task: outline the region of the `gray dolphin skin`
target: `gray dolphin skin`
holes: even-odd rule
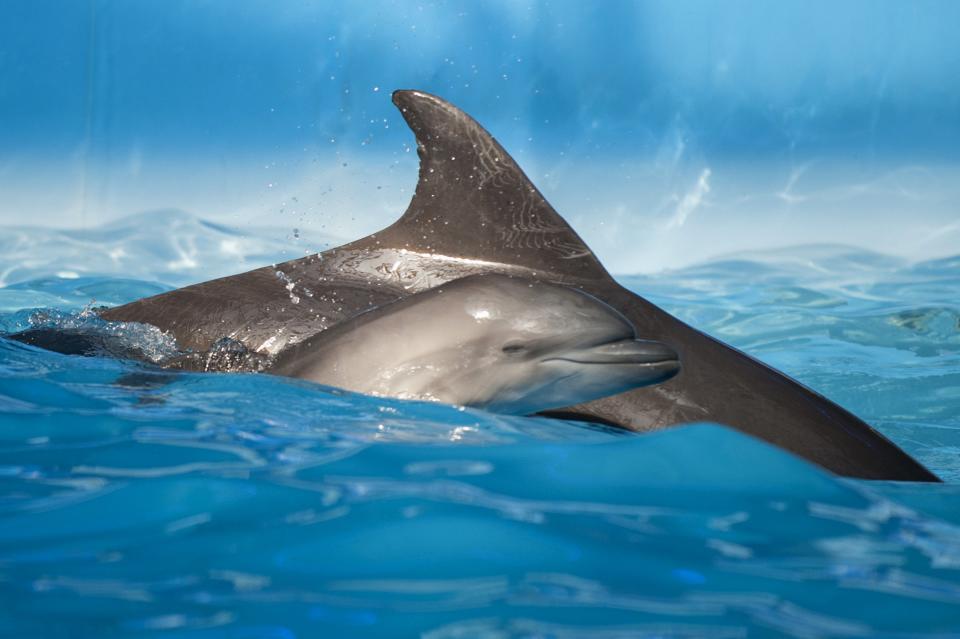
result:
[[[175,290],[102,312],[105,320],[146,322],[171,333],[182,348],[206,351],[216,339],[229,336],[254,351],[272,355],[363,312],[469,275],[500,273],[580,289],[620,312],[643,337],[670,345],[679,355],[683,370],[665,382],[562,408],[556,415],[613,424],[635,431],[649,431],[687,422],[710,421],[725,424],[787,450],[840,475],[867,479],[938,481],[937,477],[860,419],[819,394],[745,354],[698,331],[616,283],[587,246],[550,205],[496,140],[468,115],[439,98],[419,91],[396,91],[392,98],[416,136],[420,161],[419,183],[406,213],[391,226],[365,238],[319,254]],[[299,365],[292,356],[282,356],[284,367]]]
[[[609,306],[578,290],[529,279],[491,274],[468,276],[369,311],[281,351],[266,372],[304,379],[371,395],[435,401],[485,408],[497,412],[525,415],[567,406],[573,401],[587,401],[670,379],[680,368],[676,352],[660,342],[637,339],[631,323]]]

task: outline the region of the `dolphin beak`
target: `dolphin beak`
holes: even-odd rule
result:
[[[662,342],[650,340],[628,339],[601,345],[587,351],[590,362],[603,363],[653,364],[674,362],[679,363],[679,356],[675,350]]]
[[[675,363],[679,367],[679,356],[675,350],[661,342],[651,340],[631,339],[624,339],[572,351],[553,357],[548,360],[561,360],[585,364],[666,364]]]

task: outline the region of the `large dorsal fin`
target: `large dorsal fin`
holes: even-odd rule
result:
[[[419,179],[414,197],[405,213],[393,226],[351,245],[406,248],[414,251],[517,265],[572,278],[609,278],[607,272],[583,241],[557,213],[498,142],[470,116],[444,100],[424,92],[401,90],[393,93],[393,100],[416,136],[420,161]]]

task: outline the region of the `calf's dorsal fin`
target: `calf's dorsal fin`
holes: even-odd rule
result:
[[[419,179],[414,197],[403,216],[389,228],[349,245],[353,247],[379,246],[522,266],[547,273],[576,278],[610,278],[590,249],[552,207],[498,142],[470,116],[444,100],[421,91],[401,90],[393,93],[393,100],[416,136],[420,161]]]

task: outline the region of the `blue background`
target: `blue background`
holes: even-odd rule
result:
[[[388,98],[394,88],[418,88],[439,94],[468,111],[500,139],[559,210],[617,273],[673,267],[728,252],[806,243],[840,242],[917,259],[955,253],[960,241],[957,168],[960,157],[960,4],[952,2],[525,2],[356,3],[95,1],[17,1],[4,3],[0,39],[0,224],[87,227],[143,210],[174,208],[244,228],[295,227],[348,239],[386,225],[404,209],[417,179],[412,137]]]
[[[405,208],[417,179],[412,136],[388,98],[393,88],[423,88],[456,102],[490,129],[626,286],[680,319],[790,375],[860,416],[948,482],[941,486],[841,481],[782,452],[717,426],[701,425],[632,438],[545,420],[344,393],[267,375],[158,374],[133,362],[64,356],[0,339],[0,633],[6,636],[163,637],[468,636],[769,636],[946,637],[960,627],[960,64],[960,2],[908,2],[466,2],[462,3],[5,0],[0,12],[0,334],[36,327],[91,328],[151,354],[174,346],[146,326],[106,327],[86,311],[287,259],[388,225]],[[675,268],[732,252],[745,259]]]

